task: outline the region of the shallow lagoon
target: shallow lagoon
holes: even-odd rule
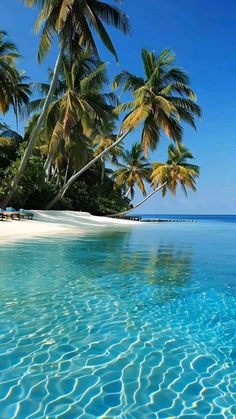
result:
[[[1,294],[0,301],[0,416],[4,418],[41,418],[45,417],[82,418],[106,417],[127,418],[166,418],[171,417],[192,418],[235,418],[236,411],[236,223],[212,221],[211,222],[150,224],[83,237],[69,237],[31,240],[10,244],[3,243],[0,249],[1,260],[0,265]]]

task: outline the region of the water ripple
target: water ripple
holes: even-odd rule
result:
[[[205,257],[197,243],[195,235],[183,253],[181,243],[173,244],[170,229],[168,239],[172,243],[167,245],[167,238],[152,236],[148,248],[143,249],[141,233],[118,234],[85,240],[69,239],[19,244],[8,247],[8,258],[3,259],[0,275],[2,290],[0,305],[0,417],[11,418],[114,418],[224,418],[232,419],[236,417],[236,340],[235,336],[236,316],[236,301],[232,277],[236,267],[236,258],[222,270],[220,264],[222,248],[216,248]],[[22,264],[26,248],[27,257]]]

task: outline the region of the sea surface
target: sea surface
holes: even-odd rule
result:
[[[236,223],[236,215],[214,215],[192,214],[142,214],[134,214],[134,216],[136,215],[141,217],[141,218],[145,220],[147,219],[152,220],[150,219],[157,220],[170,220],[179,221],[184,220],[191,221],[222,222],[232,222]]]
[[[180,418],[187,419],[196,418],[235,419],[236,413],[236,216],[202,220],[194,216],[196,223],[151,223],[88,235],[84,237],[69,236],[61,238],[21,240],[13,243],[0,242],[0,418],[85,418],[142,418]]]

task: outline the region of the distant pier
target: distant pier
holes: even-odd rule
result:
[[[148,218],[142,218],[142,216],[126,216],[125,219],[134,221],[147,222],[196,222],[196,220],[192,219],[166,219],[160,218],[161,219],[154,218],[156,219]]]

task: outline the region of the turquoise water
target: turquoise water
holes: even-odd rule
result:
[[[148,219],[175,220],[189,220],[211,222],[232,222],[236,223],[236,215],[222,215],[190,214],[137,214],[137,216],[141,216],[142,219]]]
[[[0,418],[151,418],[236,418],[236,223],[211,221],[194,223],[167,223],[141,226],[79,238],[74,237],[46,240],[31,240],[0,246],[0,275],[1,285],[0,308]]]

